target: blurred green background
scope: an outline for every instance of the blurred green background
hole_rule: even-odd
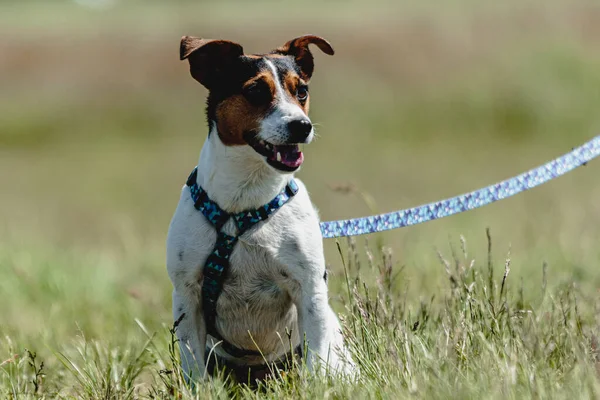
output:
[[[265,52],[300,34],[313,33],[327,38],[337,50],[333,58],[315,51],[316,70],[312,83],[311,119],[318,124],[318,140],[305,148],[306,162],[298,176],[305,182],[324,220],[354,217],[408,207],[456,195],[514,175],[556,157],[600,132],[600,2],[573,0],[527,1],[304,1],[207,2],[110,0],[48,1],[5,1],[0,1],[0,331],[2,355],[29,346],[57,348],[79,333],[112,340],[140,334],[133,318],[140,318],[152,331],[170,323],[170,285],[164,265],[166,232],[183,183],[195,164],[207,131],[204,114],[205,90],[189,76],[187,64],[178,60],[179,39],[183,34],[240,41],[247,52]],[[586,294],[595,297],[600,280],[600,164],[596,162],[526,194],[458,216],[380,235],[356,238],[356,246],[383,244],[392,248],[397,268],[405,266],[400,283],[413,301],[435,295],[446,278],[434,249],[445,251],[463,234],[475,259],[483,261],[486,253],[485,228],[491,228],[496,256],[501,260],[511,247],[512,279],[524,282],[526,298],[534,295],[541,280],[541,263],[548,261],[550,286],[573,280]],[[341,265],[334,241],[326,241],[327,260],[332,270],[332,298],[340,295]],[[6,345],[5,334],[17,341]]]

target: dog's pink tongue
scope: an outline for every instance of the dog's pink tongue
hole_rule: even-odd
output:
[[[303,163],[304,157],[303,153],[301,151],[297,151],[299,152],[295,153],[290,157],[286,157],[282,158],[282,163],[290,167],[297,167],[301,165]]]
[[[298,146],[276,146],[275,153],[277,161],[289,167],[295,168],[299,166],[303,163],[304,157],[303,153],[299,150]],[[279,154],[279,156],[276,155]]]

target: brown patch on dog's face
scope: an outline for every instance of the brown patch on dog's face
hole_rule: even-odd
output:
[[[244,138],[244,133],[248,131],[254,131],[259,129],[261,117],[265,115],[263,111],[251,106],[242,95],[234,95],[221,102],[217,107],[216,111],[217,123],[217,130],[223,144],[230,146],[235,145],[243,145],[247,144]]]
[[[292,70],[288,70],[283,77],[283,85],[284,89],[290,97],[294,103],[298,105],[302,109],[306,115],[308,115],[309,109],[309,94],[307,89],[308,87],[307,83],[299,76],[299,74]],[[303,95],[299,97],[299,91],[303,91],[303,89],[306,89],[305,99]]]
[[[242,94],[237,94],[226,98],[219,103],[216,108],[216,116],[217,130],[223,144],[230,146],[247,144],[244,136],[249,132],[258,132],[260,129],[260,124],[276,100],[276,84],[273,75],[266,71],[261,71],[259,74],[245,82],[242,86]]]
[[[243,84],[243,90],[248,90],[252,86],[258,84],[267,84],[269,91],[273,97],[275,96],[276,88],[275,78],[270,71],[260,71],[256,76],[250,79]]]

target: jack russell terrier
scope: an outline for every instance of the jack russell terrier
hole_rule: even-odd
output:
[[[186,36],[181,39],[180,58],[189,60],[191,76],[208,89],[207,114],[209,133],[201,151],[198,163],[182,190],[180,200],[170,225],[167,242],[167,270],[173,285],[173,315],[176,322],[183,370],[187,380],[201,379],[224,367],[237,381],[253,383],[268,376],[294,353],[304,355],[309,371],[322,370],[344,375],[354,375],[355,366],[344,344],[339,322],[328,303],[327,277],[318,215],[302,182],[293,176],[305,159],[298,144],[310,143],[314,136],[313,126],[308,116],[309,104],[308,84],[314,69],[313,55],[307,46],[313,44],[326,54],[333,55],[335,51],[324,38],[310,35],[294,39],[268,54],[245,55],[242,46],[231,41],[202,39]]]

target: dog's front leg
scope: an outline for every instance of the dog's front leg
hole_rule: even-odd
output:
[[[300,331],[300,339],[303,343],[303,349],[307,357],[307,366],[312,372],[326,365],[328,372],[336,373],[343,373],[351,375],[354,373],[354,365],[344,345],[341,327],[337,317],[329,305],[328,300],[327,286],[323,278],[304,281],[301,285],[301,294],[296,305],[298,312],[298,320]]]
[[[204,360],[206,341],[206,329],[202,313],[201,304],[197,301],[185,301],[174,289],[173,294],[173,314],[174,320],[178,323],[176,327],[176,334],[179,342],[181,361],[185,379],[189,383],[205,378],[205,364]]]

